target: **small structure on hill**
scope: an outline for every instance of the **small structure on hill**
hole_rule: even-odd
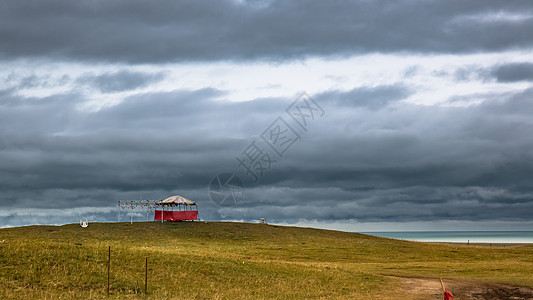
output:
[[[198,220],[198,208],[197,203],[180,195],[175,195],[162,200],[155,203],[156,207],[155,213],[154,220],[159,221],[157,220],[165,221],[163,220],[173,221],[194,220]]]
[[[131,217],[130,222],[133,223],[133,215],[143,216],[143,212],[146,213],[146,220],[148,222],[150,213],[154,213],[154,221],[175,221],[194,220],[198,220],[198,207],[196,202],[179,195],[175,195],[162,200],[124,200],[118,201],[118,221],[120,222],[121,209],[131,211],[127,214]]]

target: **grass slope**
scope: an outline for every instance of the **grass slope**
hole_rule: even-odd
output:
[[[180,223],[92,223],[87,229],[75,224],[62,226],[35,226],[0,229],[0,259],[0,299],[55,299],[84,298],[99,299],[106,298],[108,246],[111,246],[111,298],[143,298],[145,258],[149,261],[149,285],[148,298],[163,299],[235,299],[270,298],[294,299],[305,298],[358,298],[393,299],[401,289],[400,282],[385,275],[424,277],[465,278],[524,285],[533,287],[533,246],[499,248],[421,243],[395,240],[350,233],[315,229],[252,224],[217,222],[184,222]]]

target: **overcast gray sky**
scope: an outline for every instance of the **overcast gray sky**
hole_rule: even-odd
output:
[[[115,221],[118,199],[159,199],[178,193],[199,203],[201,218],[209,220],[255,220],[262,216],[272,222],[358,231],[381,230],[489,229],[528,230],[533,224],[533,6],[530,1],[213,1],[18,1],[2,1],[0,16],[0,226],[76,223],[82,216],[94,221]],[[208,182],[222,171],[235,173],[246,183],[244,198],[235,206],[219,207],[208,199]],[[280,117],[299,138],[280,156],[271,150],[261,136]],[[258,182],[236,161],[254,141],[273,160]],[[305,91],[314,101],[315,113],[302,128],[285,110]]]

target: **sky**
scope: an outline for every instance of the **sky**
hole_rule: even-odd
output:
[[[242,0],[174,1],[102,0],[86,1],[3,1],[0,7],[0,227],[34,224],[66,224],[88,217],[89,221],[117,221],[118,200],[161,199],[178,193],[197,202],[202,220],[234,220],[254,222],[263,217],[271,223],[354,231],[437,230],[531,230],[533,224],[533,6],[530,1],[248,1]],[[242,180],[244,194],[229,205],[219,205],[210,199],[211,182],[224,172]],[[135,221],[146,217],[135,211]]]

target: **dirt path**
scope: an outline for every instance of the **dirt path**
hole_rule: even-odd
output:
[[[446,289],[450,291],[456,300],[477,299],[507,299],[511,300],[526,299],[533,299],[533,288],[520,286],[516,286],[505,284],[489,283],[473,280],[443,279]],[[417,299],[443,299],[443,293],[439,279],[431,278],[419,278],[397,277],[391,277],[400,280],[406,292],[410,293]]]

